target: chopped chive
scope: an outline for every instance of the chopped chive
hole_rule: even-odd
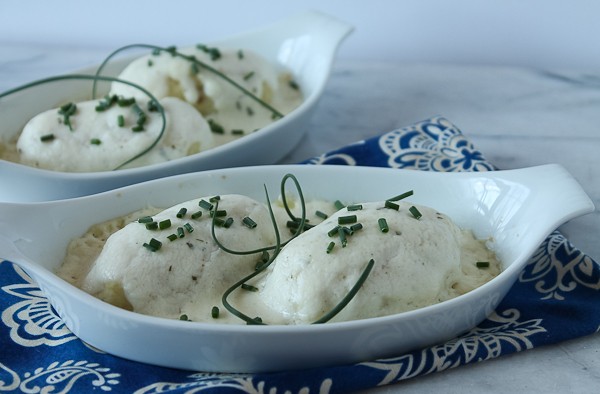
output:
[[[331,241],[328,245],[326,251],[328,254],[332,252],[332,251],[335,246],[335,242]]]
[[[166,238],[169,239],[170,241],[174,241],[179,238],[178,237],[176,234],[175,234],[171,234]]]
[[[199,206],[207,210],[212,210],[213,208],[213,204],[209,203],[209,202],[203,199],[199,201]]]
[[[249,217],[245,217],[242,219],[242,223],[247,227],[252,229],[253,228],[257,227],[257,223],[252,219]]]
[[[346,216],[342,216],[338,217],[338,224],[342,225],[345,224],[349,224],[356,223],[357,221],[357,216],[355,215],[348,215]]]
[[[186,223],[182,226],[190,233],[192,233],[194,230],[192,226],[188,223]]]
[[[411,190],[406,192],[391,198],[386,201],[398,201],[413,195],[414,194],[413,190]]]
[[[234,135],[243,135],[245,133],[243,129],[232,129],[231,132]]]
[[[166,219],[162,221],[158,224],[159,229],[163,230],[164,229],[171,227],[171,221],[170,219]]]
[[[135,98],[129,98],[120,97],[117,101],[117,105],[120,107],[127,107],[133,105],[135,102]]]
[[[295,90],[299,90],[300,88],[297,82],[293,80],[289,80],[289,82],[288,83],[291,88]]]
[[[414,217],[415,219],[419,219],[423,216],[422,215],[418,209],[414,206],[411,206],[409,209],[409,210]]]
[[[387,222],[385,218],[379,218],[378,221],[379,229],[380,227],[381,232],[386,233],[390,230],[389,229]]]
[[[90,144],[95,145],[99,145],[101,144],[101,140],[97,138],[93,138],[90,140]]]
[[[386,200],[385,203],[385,207],[388,208],[396,210],[399,210],[399,205],[389,200]]]
[[[241,49],[237,51],[237,55],[238,59],[242,60],[244,58],[244,54],[243,49],[242,51]]]
[[[211,310],[211,316],[213,319],[217,319],[219,317],[220,311],[218,307],[219,306],[213,306]]]
[[[241,286],[242,289],[253,292],[257,292],[258,290],[258,288],[254,286],[243,283]]]
[[[333,228],[326,234],[330,237],[331,237],[337,234],[339,231],[341,227],[341,226],[338,225]]]
[[[219,210],[215,211],[210,211],[211,218],[212,217],[222,217],[227,216],[227,211],[225,210]]]
[[[208,200],[212,203],[216,202],[221,200],[221,199],[220,195],[217,195],[212,197]]]
[[[362,227],[362,223],[357,223],[350,226],[350,230],[353,232],[354,232],[361,229]]]
[[[55,139],[55,135],[53,134],[47,134],[40,137],[41,142],[49,142],[54,140]]]
[[[119,127],[124,127],[125,123],[125,120],[123,115],[118,115],[117,119],[117,123]]]
[[[153,65],[153,61],[150,59],[148,59],[147,64],[148,67],[152,67]]]
[[[479,268],[488,268],[490,265],[489,261],[477,261],[476,263],[476,267]]]
[[[70,119],[71,116],[74,115],[77,109],[76,105],[72,102],[70,102],[60,107],[58,113],[63,116],[63,123],[68,126],[70,131],[73,131],[72,125]]]
[[[178,213],[176,215],[177,218],[183,218],[187,212],[187,208],[183,207],[178,211]]]
[[[218,134],[224,134],[224,130],[223,126],[222,126],[212,119],[208,119],[209,126],[212,132]]]
[[[223,227],[228,228],[233,224],[234,220],[232,217],[230,217],[226,219],[223,225]]]
[[[179,320],[184,321],[190,321],[187,314],[182,314],[181,316],[180,314]]]
[[[249,107],[246,107],[246,112],[248,116],[252,116],[254,115],[254,111],[251,107],[247,106]]]
[[[157,251],[162,247],[162,243],[154,238],[151,238],[151,239],[148,243],[144,243],[143,246],[153,252]]]
[[[183,238],[185,234],[184,231],[185,230],[181,227],[178,227],[177,230],[177,234],[179,238]]]
[[[150,230],[154,230],[158,228],[158,223],[154,221],[150,222],[145,224],[146,229]]]
[[[144,217],[140,217],[138,220],[139,223],[149,223],[153,221],[153,218],[150,216],[142,216]]]
[[[197,211],[193,213],[192,212],[191,218],[193,219],[197,219],[201,217],[203,213],[202,211]]]
[[[347,232],[343,231],[343,227],[339,232],[338,230],[338,234],[342,247],[346,247],[347,246],[347,242],[346,233]]]
[[[347,210],[349,211],[353,211],[362,210],[363,208],[364,207],[360,204],[355,204],[347,206]]]
[[[222,220],[224,219],[218,217],[214,217],[213,220],[215,225],[219,227],[223,227],[225,224],[225,220]]]
[[[334,203],[335,208],[339,210],[345,207],[345,206],[340,200],[336,200]]]
[[[244,75],[243,79],[247,81],[248,80],[254,76],[255,74],[255,72],[253,71],[252,71],[248,72],[248,73]]]
[[[328,215],[325,213],[319,210],[318,209],[315,213],[316,216],[322,219],[327,219]]]

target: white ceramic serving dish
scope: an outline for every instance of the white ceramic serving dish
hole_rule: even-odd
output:
[[[156,178],[201,170],[250,165],[274,164],[292,150],[304,135],[308,122],[325,87],[338,46],[352,30],[351,26],[324,14],[308,12],[287,19],[262,29],[214,42],[210,45],[246,48],[263,55],[267,60],[285,67],[291,71],[303,91],[304,101],[297,109],[283,118],[260,130],[235,141],[194,155],[164,163],[124,170],[87,173],[69,173],[43,170],[0,160],[0,201],[40,201],[81,196]],[[85,99],[91,93],[91,82],[68,82],[62,81],[47,84],[13,94],[0,100],[0,139],[5,141],[15,136],[30,118],[43,111],[73,100]],[[124,58],[115,58],[104,68],[103,75],[116,76],[132,59],[146,52]],[[78,74],[95,74],[97,66],[75,72]]]
[[[536,248],[558,226],[574,217],[595,210],[592,202],[572,176],[556,164],[517,170],[477,173],[440,173],[393,169],[340,166],[285,165],[235,168],[180,175],[142,183],[94,195],[67,200],[36,203],[0,203],[0,256],[19,265],[37,282],[68,327],[81,339],[106,352],[132,360],[169,367],[216,372],[250,372],[284,370],[350,363],[397,355],[410,350],[441,342],[459,335],[480,323],[501,301]],[[411,189],[415,193],[411,201],[431,206],[449,215],[462,227],[472,229],[479,238],[493,238],[492,246],[503,264],[503,271],[498,277],[470,293],[439,304],[400,314],[356,321],[298,326],[252,326],[186,322],[147,316],[123,310],[103,302],[60,279],[52,272],[61,264],[68,242],[86,231],[90,225],[148,206],[167,207],[186,200],[212,194],[242,193],[265,202],[263,183],[267,188],[272,199],[279,195],[280,180],[288,172],[298,177],[306,198],[340,199],[350,202],[382,200]]]

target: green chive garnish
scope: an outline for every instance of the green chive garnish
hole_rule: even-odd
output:
[[[47,134],[40,137],[41,142],[49,142],[54,140],[55,139],[55,135],[53,134]]]
[[[390,230],[389,229],[387,222],[385,218],[379,218],[378,221],[379,229],[380,227],[381,232],[386,233]]]
[[[184,233],[184,229],[182,227],[178,227],[177,230],[177,234],[179,238],[183,238],[185,234]]]
[[[257,292],[258,290],[258,288],[254,286],[243,283],[241,286],[242,289],[253,292]]]
[[[353,232],[354,232],[363,228],[363,225],[361,223],[357,223],[350,226],[350,230]]]
[[[324,220],[325,219],[327,219],[328,215],[325,213],[319,210],[318,209],[315,213],[316,216]]]
[[[194,212],[191,216],[192,219],[197,219],[201,217],[203,213],[201,212],[203,211],[196,211],[198,212]]]
[[[99,145],[101,144],[101,140],[97,138],[93,138],[90,140],[90,144],[95,145]]]
[[[234,220],[232,217],[230,217],[226,219],[223,224],[223,227],[228,228],[233,224]]]
[[[203,199],[199,201],[199,206],[204,209],[208,210],[212,210],[213,206],[213,204],[212,204],[207,201]]]
[[[413,195],[414,194],[413,190],[411,190],[391,198],[386,201],[398,201]]]
[[[151,239],[148,243],[144,243],[143,246],[153,252],[157,251],[162,247],[162,243],[154,238],[151,238]]]
[[[193,227],[188,223],[186,223],[182,226],[190,233],[194,232],[193,231]]]
[[[147,230],[152,230],[158,229],[158,223],[154,221],[150,222],[145,224]]]
[[[476,267],[479,268],[488,268],[490,265],[489,261],[479,261],[477,262],[476,263]]]
[[[355,215],[348,215],[346,216],[342,216],[338,217],[338,224],[342,225],[346,224],[350,224],[358,222],[357,221],[357,216]]]
[[[213,217],[223,217],[227,216],[227,211],[225,210],[220,210],[214,211],[210,211],[210,216]]]
[[[217,319],[219,317],[220,311],[218,307],[217,306],[213,306],[211,310],[211,316],[213,319]]]
[[[335,208],[339,210],[345,207],[345,206],[340,200],[336,200],[334,203]]]
[[[224,130],[223,126],[222,126],[212,119],[208,119],[209,126],[212,132],[218,134],[224,134]]]
[[[346,233],[347,232],[343,231],[343,228],[338,231],[338,234],[342,247],[346,247],[347,246],[347,242]]]
[[[171,234],[166,238],[169,239],[170,241],[174,241],[179,238],[178,237],[176,234],[175,234]]]
[[[150,216],[143,216],[145,217],[140,217],[138,220],[139,223],[149,223],[153,221],[153,218]]]
[[[183,218],[185,215],[187,211],[187,208],[184,207],[180,209],[176,215],[177,218]]]
[[[396,210],[399,210],[399,205],[389,200],[386,200],[385,203],[385,207],[388,208]]]
[[[252,71],[248,72],[248,73],[244,75],[243,79],[247,81],[248,80],[253,77],[255,73],[254,71]]]
[[[364,207],[360,204],[353,204],[355,205],[351,205],[347,206],[347,210],[349,211],[353,211],[362,210],[363,208]]]
[[[419,219],[423,216],[422,215],[418,209],[414,206],[411,206],[409,209],[409,210],[414,217],[415,219]]]
[[[159,229],[163,230],[164,229],[171,227],[171,221],[170,219],[166,219],[162,221],[158,224]]]
[[[257,227],[257,223],[252,219],[249,217],[245,217],[242,219],[242,223],[247,227],[252,229],[253,228]]]
[[[117,119],[117,123],[119,127],[124,127],[125,123],[125,120],[123,115],[118,115]]]
[[[331,241],[328,245],[326,251],[328,254],[332,252],[332,251],[335,246],[335,242]]]
[[[245,133],[243,129],[232,129],[231,132],[234,135],[243,135]]]
[[[212,203],[214,203],[221,200],[221,199],[220,195],[217,195],[212,197],[208,200]]]
[[[187,315],[186,314],[182,314],[181,316],[180,314],[179,320],[184,321],[189,321],[189,319]]]
[[[341,226],[338,225],[333,228],[326,234],[330,237],[331,237],[337,234],[341,227]]]

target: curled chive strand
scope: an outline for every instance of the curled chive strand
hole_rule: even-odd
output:
[[[260,105],[268,110],[277,118],[282,118],[284,115],[279,111],[267,103],[226,75],[215,68],[203,62],[198,60],[193,56],[185,55],[177,51],[175,47],[166,48],[148,44],[131,44],[117,49],[108,55],[98,68],[96,72],[96,76],[100,75],[105,67],[112,58],[121,52],[134,48],[143,48],[152,50],[152,54],[158,54],[162,51],[167,52],[173,56],[179,57],[191,62],[195,70],[198,67],[208,70],[221,78],[242,92]],[[94,82],[93,93],[93,97],[95,97],[96,91],[96,85]]]
[[[349,302],[353,299],[369,276],[372,269],[374,265],[374,261],[375,260],[371,259],[354,285],[342,300],[330,311],[317,320],[311,324],[319,324],[326,323],[338,314],[342,310],[347,306]]]

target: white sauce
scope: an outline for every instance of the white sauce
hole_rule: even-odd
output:
[[[318,209],[332,215],[324,221],[311,213],[310,224],[320,223],[288,243],[267,270],[249,283],[259,290],[254,292],[237,289],[229,301],[248,316],[259,316],[268,324],[306,324],[318,319],[335,306],[356,282],[370,259],[375,261],[373,270],[354,298],[332,321],[352,320],[392,314],[434,304],[463,294],[487,282],[500,272],[500,264],[483,242],[474,238],[471,232],[459,229],[449,218],[427,207],[417,206],[423,216],[418,221],[408,211],[409,204],[401,202],[399,211],[383,208],[384,202],[362,204],[363,210],[348,212],[345,208],[336,213],[332,203],[316,201],[308,203],[307,213]],[[254,270],[261,253],[240,256],[227,253],[220,249],[210,234],[210,215],[204,214],[201,219],[193,220],[189,216],[198,209],[198,199],[175,206],[153,216],[156,222],[169,218],[173,226],[164,230],[147,230],[144,225],[135,221],[142,213],[94,226],[86,235],[71,242],[65,261],[58,274],[75,285],[108,302],[141,313],[175,319],[184,314],[194,321],[229,323],[244,323],[222,307],[221,297],[227,288]],[[222,195],[218,209],[225,209],[234,222],[229,228],[217,228],[217,238],[226,246],[236,250],[253,250],[276,243],[274,232],[267,208],[261,203],[239,195]],[[337,236],[330,237],[326,234],[337,225],[337,217],[356,214],[363,227],[347,237],[347,246],[343,248]],[[279,203],[273,205],[283,241],[289,238],[290,230],[285,228],[286,214]],[[193,232],[171,242],[166,237],[187,222],[193,225]],[[142,246],[153,237],[163,242],[161,249],[153,252]],[[389,232],[381,233],[377,221],[382,217],[387,219]],[[250,229],[241,223],[247,215],[257,223],[256,228]],[[182,206],[189,209],[185,219],[179,219],[175,216]],[[490,261],[490,268],[482,269],[475,266],[475,261]],[[215,320],[210,316],[213,306],[220,307],[220,317]],[[337,243],[331,253],[325,252],[330,241]]]

